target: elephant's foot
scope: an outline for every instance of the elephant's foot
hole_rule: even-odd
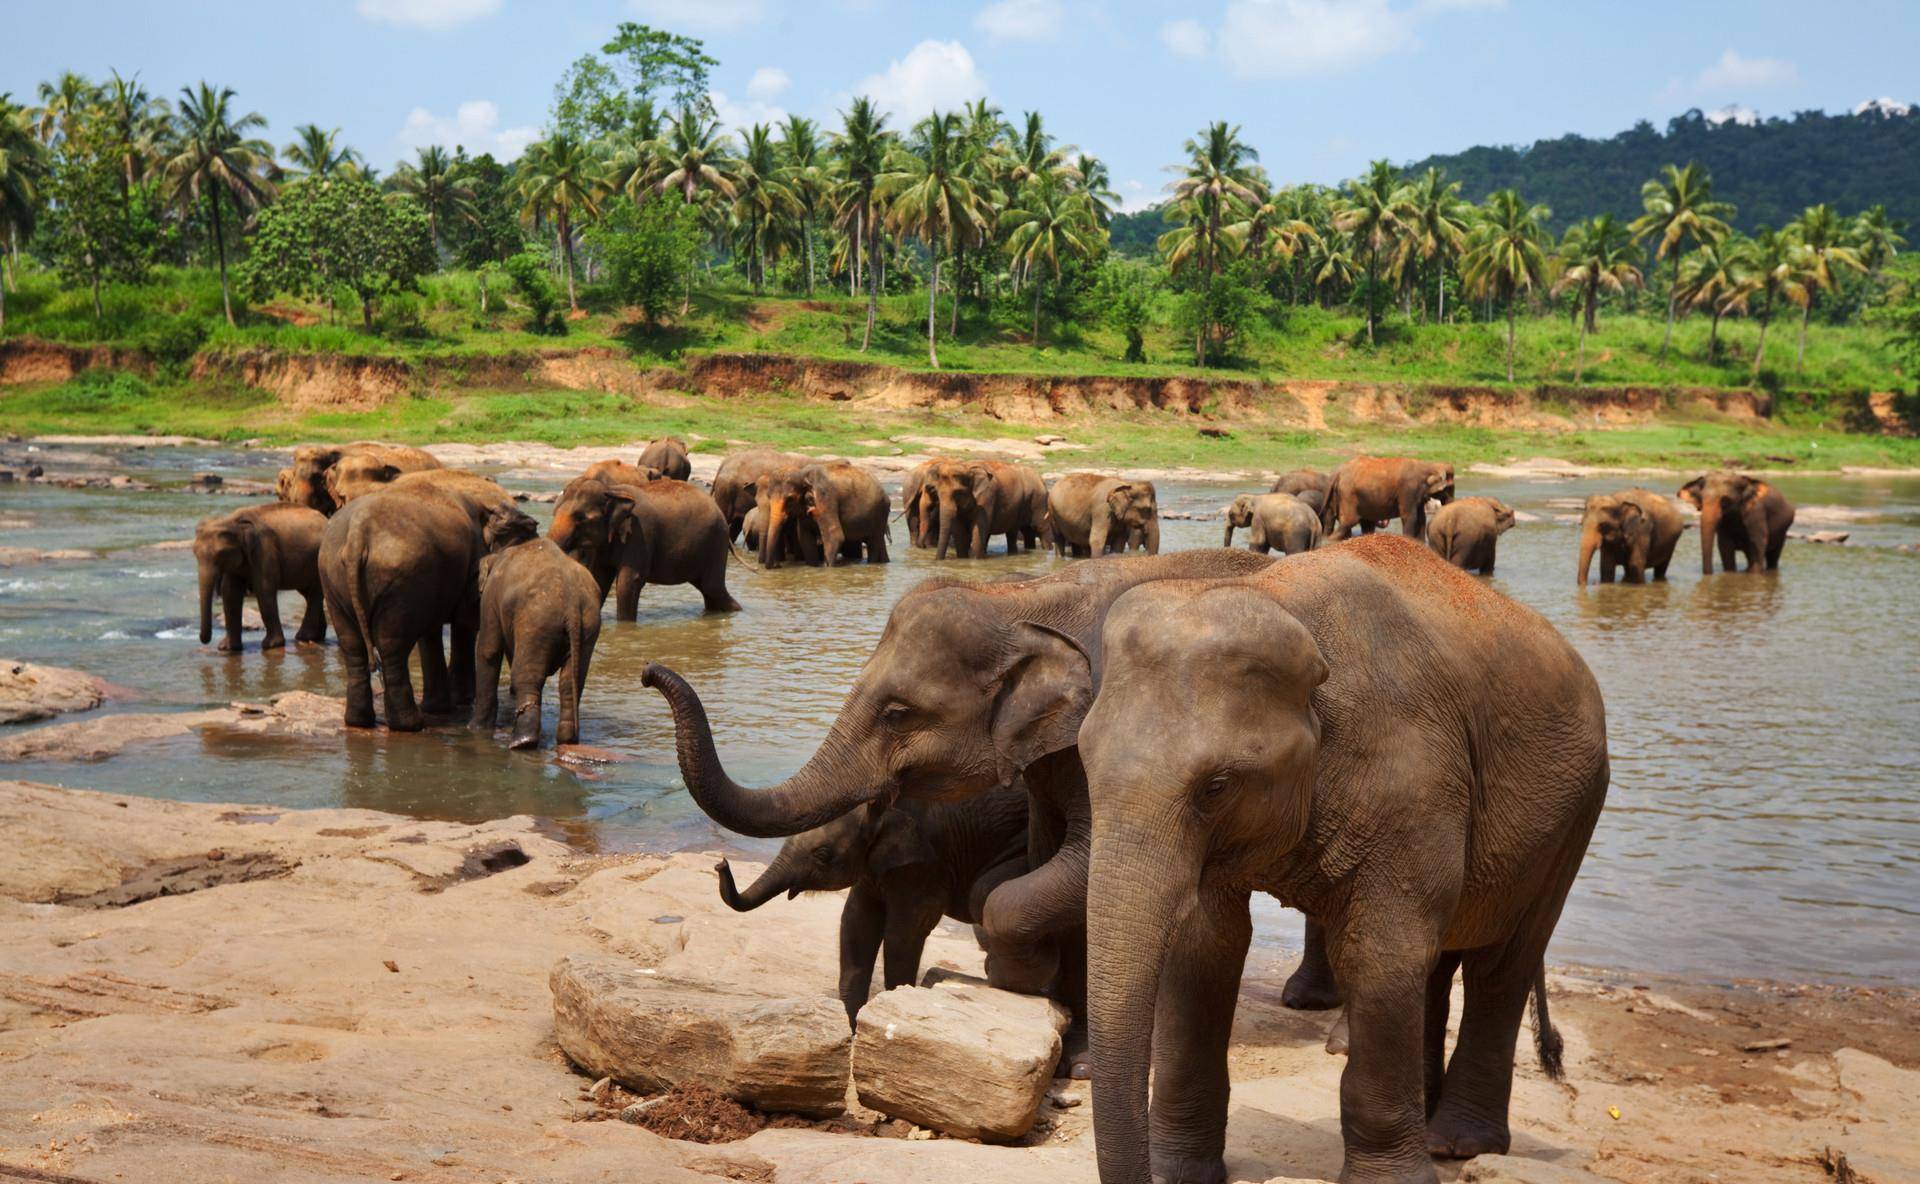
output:
[[[283,634],[270,635],[263,639],[261,646],[262,652],[285,648],[287,643]]]
[[[512,734],[508,747],[514,750],[537,748],[540,740],[541,715],[536,707],[535,709],[516,712]]]
[[[355,704],[349,701],[344,714],[344,726],[350,728],[371,729],[375,727],[377,722],[376,715],[370,703],[366,704]]]
[[[1075,1022],[1064,1032],[1062,1040],[1062,1051],[1054,1076],[1076,1080],[1090,1080],[1093,1075],[1093,1063],[1087,1026],[1082,1022]]]
[[[1283,1006],[1292,1010],[1321,1011],[1337,1008],[1345,1001],[1329,967],[1323,962],[1303,961],[1284,986],[1282,997]]]
[[[387,722],[387,728],[389,732],[418,732],[424,729],[425,721],[421,714],[417,711],[411,714],[395,716],[391,714]]]
[[[1423,1157],[1419,1161],[1407,1163],[1360,1161],[1350,1154],[1338,1178],[1339,1184],[1439,1184],[1439,1176],[1431,1160]]]
[[[433,695],[423,696],[419,703],[419,712],[429,715],[443,716],[452,712],[455,706],[452,695],[446,692],[441,692]]]
[[[1427,1124],[1427,1145],[1430,1156],[1446,1159],[1466,1159],[1481,1155],[1504,1155],[1510,1149],[1511,1141],[1510,1129],[1505,1122],[1495,1122],[1469,1114],[1461,1107],[1449,1106],[1444,1093],[1439,1108]]]
[[[556,727],[556,745],[573,745],[579,743],[579,730],[577,724],[562,722]]]
[[[1223,1158],[1216,1156],[1178,1157],[1161,1155],[1156,1151],[1151,1154],[1151,1179],[1154,1184],[1226,1184],[1229,1178]]]
[[[243,642],[238,637],[224,637],[216,645],[217,652],[233,655],[239,654],[243,649]]]

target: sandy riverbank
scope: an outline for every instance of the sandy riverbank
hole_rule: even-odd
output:
[[[826,1129],[768,1129],[740,1142],[710,1146],[676,1142],[600,1117],[553,1042],[547,972],[564,953],[613,952],[665,973],[833,992],[837,897],[808,896],[741,917],[719,905],[708,856],[593,858],[563,846],[526,817],[468,826],[345,809],[299,812],[189,804],[0,782],[0,823],[12,845],[0,882],[0,1178],[80,1184],[119,1180],[760,1181],[1091,1182],[1090,1108],[1047,1109],[1042,1128],[1012,1149],[925,1138],[869,1113]],[[1553,976],[1554,1014],[1569,1042],[1567,1082],[1557,1086],[1523,1063],[1516,1086],[1514,1155],[1443,1167],[1443,1179],[1494,1181],[1816,1181],[1828,1147],[1876,1184],[1920,1177],[1920,999],[1910,992],[1746,984],[1712,987],[1566,971]],[[1235,1038],[1229,1162],[1236,1180],[1329,1179],[1338,1170],[1337,1085],[1342,1059],[1323,1050],[1332,1017],[1284,1012],[1277,998],[1289,966],[1255,960],[1243,988]],[[930,944],[925,962],[975,970],[980,956],[963,933],[941,933]]]

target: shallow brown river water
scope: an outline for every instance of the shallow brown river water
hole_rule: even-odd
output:
[[[1545,614],[1577,644],[1606,690],[1614,774],[1612,794],[1550,955],[1552,959],[1693,975],[1913,983],[1920,980],[1920,557],[1893,548],[1920,539],[1920,478],[1783,478],[1777,483],[1802,509],[1799,529],[1850,529],[1847,547],[1790,543],[1778,575],[1700,578],[1696,534],[1684,536],[1668,585],[1575,587],[1577,507],[1588,493],[1633,483],[1624,477],[1523,482],[1461,474],[1461,493],[1493,494],[1529,517],[1502,541],[1496,586]],[[705,618],[689,588],[650,588],[634,625],[606,621],[583,705],[583,741],[622,758],[582,772],[449,726],[418,735],[360,734],[331,742],[191,737],[149,743],[98,763],[0,766],[0,775],[132,793],[303,808],[340,805],[471,820],[521,813],[549,817],[579,843],[607,849],[770,848],[719,833],[688,801],[677,778],[668,713],[638,675],[649,659],[682,671],[702,693],[731,773],[751,785],[791,773],[820,740],[900,592],[936,569],[930,557],[896,542],[890,566],[755,573],[733,567],[729,583],[746,612]],[[333,648],[260,654],[255,633],[244,656],[226,657],[198,644],[192,555],[142,547],[189,536],[196,519],[243,504],[235,498],[0,485],[0,546],[91,549],[93,561],[0,568],[0,656],[81,668],[134,690],[106,711],[186,709],[302,688],[340,694],[339,658]],[[149,449],[88,458],[52,451],[49,458],[174,482],[199,469],[269,480],[282,454]],[[1246,485],[1161,483],[1163,510],[1212,513]],[[1163,549],[1219,545],[1220,522],[1167,521]],[[1259,911],[1260,940],[1275,949],[1298,943],[1298,916],[1273,907]],[[957,567],[982,577],[1051,569],[1058,561],[1042,553]],[[300,608],[292,595],[282,608],[290,636]],[[507,480],[515,488],[556,488],[559,481]],[[1679,479],[1641,478],[1659,489]]]

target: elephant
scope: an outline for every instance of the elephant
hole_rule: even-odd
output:
[[[1489,574],[1494,573],[1498,538],[1515,525],[1515,515],[1511,508],[1496,499],[1488,497],[1466,497],[1449,502],[1436,512],[1428,526],[1428,542],[1432,550],[1444,560],[1463,570]]]
[[[691,465],[686,442],[676,437],[662,437],[651,441],[641,453],[638,461],[639,467],[656,469],[661,475],[673,480],[688,481],[691,476]]]
[[[792,537],[801,537],[800,556],[810,562],[815,545],[827,567],[865,555],[870,563],[888,563],[888,524],[891,503],[877,479],[863,469],[846,461],[826,461],[767,475],[757,483],[757,508],[766,511],[760,553],[763,567],[777,568],[792,546]]]
[[[478,567],[487,549],[486,530],[495,516],[521,515],[510,499],[484,501],[473,485],[405,480],[353,499],[332,517],[322,536],[318,566],[327,609],[333,621],[347,671],[346,726],[371,728],[375,721],[370,676],[375,663],[380,667],[385,696],[386,723],[390,731],[419,731],[424,724],[422,710],[440,715],[473,700],[475,639],[479,615]],[[416,705],[408,667],[409,653],[419,645],[423,696]],[[441,643],[441,628],[451,624],[451,673]]]
[[[725,587],[726,566],[731,547],[719,508],[703,493],[686,482],[663,479],[640,485],[614,485],[579,477],[564,489],[547,536],[591,573],[597,584],[600,605],[612,591],[619,621],[635,621],[640,593],[646,584],[690,584],[702,594],[706,612],[733,612],[741,607]]]
[[[787,839],[766,869],[744,893],[737,890],[729,863],[723,859],[717,866],[722,900],[735,911],[752,911],[783,891],[790,899],[802,892],[850,890],[841,914],[839,994],[851,1024],[869,998],[876,956],[882,957],[884,989],[915,984],[925,940],[944,915],[968,924],[978,924],[988,895],[1001,884],[1027,872],[1027,793],[1017,784],[959,802],[905,802],[890,807],[877,802]]]
[[[216,589],[221,595],[225,632],[218,651],[237,654],[242,650],[242,613],[244,597],[250,592],[255,598],[264,625],[263,651],[286,646],[277,598],[283,589],[298,591],[305,598],[305,608],[295,643],[323,643],[326,633],[326,618],[317,564],[321,537],[328,522],[324,515],[304,506],[267,502],[206,519],[197,524],[193,545],[197,565],[201,644],[212,641],[212,602]]]
[[[364,441],[342,445],[307,445],[295,449],[293,464],[288,468],[285,487],[277,487],[282,500],[311,508],[330,516],[340,507],[325,482],[327,472],[347,457],[365,458],[378,466],[391,466],[397,473],[441,468],[439,461],[428,453],[418,448]]]
[[[810,463],[813,458],[763,449],[757,449],[728,456],[718,468],[710,490],[712,499],[720,509],[727,523],[729,540],[738,538],[746,515],[757,504],[757,482],[766,476],[788,469],[798,469]]]
[[[1576,650],[1542,617],[1447,564],[1412,538],[1379,535],[1289,559],[1249,578],[1145,583],[1115,600],[1096,644],[1062,657],[1099,687],[1079,731],[1093,825],[1087,896],[1096,1150],[1104,1184],[1225,1181],[1229,1033],[1250,936],[1249,894],[1267,891],[1319,923],[1346,1002],[1351,1047],[1340,1090],[1345,1181],[1437,1181],[1431,1156],[1463,1158],[1509,1150],[1508,1108],[1516,1040],[1531,995],[1542,1068],[1558,1078],[1562,1050],[1547,1011],[1543,956],[1607,795],[1609,772],[1605,711],[1598,685]],[[1457,1048],[1444,1064],[1449,987],[1464,969],[1465,1003]]]
[[[1076,648],[1092,645],[1107,606],[1124,590],[1149,580],[1251,575],[1275,561],[1244,551],[1204,550],[1157,557],[1131,556],[1072,566],[1039,579],[988,583],[933,578],[902,596],[821,747],[789,779],[763,790],[744,789],[725,774],[699,695],[679,674],[653,663],[643,671],[642,682],[662,693],[673,713],[681,775],[697,805],[718,824],[749,837],[780,837],[800,833],[874,801],[961,800],[1024,780],[1029,792],[1029,873],[995,889],[981,914],[990,982],[1028,993],[1050,992],[1083,1018],[1085,877],[1089,835],[1084,783],[1074,739],[1091,693]],[[1084,1061],[1084,1023],[1069,1032],[1068,1057]]]
[[[1230,548],[1235,528],[1250,529],[1249,549],[1264,555],[1275,547],[1287,556],[1313,550],[1322,540],[1322,527],[1316,510],[1291,493],[1271,493],[1264,495],[1242,494],[1227,509],[1223,545]]]
[[[1119,479],[1078,471],[1061,477],[1050,490],[1048,506],[1053,545],[1060,556],[1099,556],[1110,550],[1121,553],[1137,545],[1151,556],[1159,553],[1160,534],[1156,490],[1151,482]]]
[[[549,538],[527,537],[502,545],[517,525],[509,511],[490,521],[484,535],[491,552],[480,561],[478,580],[480,603],[476,648],[477,690],[470,728],[490,735],[497,724],[499,677],[503,658],[512,665],[513,724],[509,748],[537,748],[541,737],[541,693],[546,679],[557,673],[560,708],[555,737],[557,745],[579,742],[579,703],[601,624],[601,593],[593,576]]]
[[[930,494],[926,488],[927,478],[936,466],[946,462],[946,458],[932,458],[910,469],[902,482],[901,497],[901,512],[907,526],[909,547],[917,549],[932,548],[937,532],[937,493]]]
[[[1323,531],[1328,539],[1347,539],[1357,525],[1366,533],[1372,533],[1376,524],[1400,517],[1405,535],[1424,540],[1427,522],[1425,505],[1430,498],[1445,505],[1454,499],[1454,470],[1451,465],[1407,459],[1362,457],[1344,463],[1333,473],[1322,514]]]
[[[1030,550],[1047,534],[1048,492],[1040,475],[1029,467],[1002,462],[984,461],[966,462],[948,460],[933,465],[923,477],[923,487],[938,514],[937,560],[945,560],[949,546],[957,545],[957,553],[973,558],[985,558],[993,535],[1006,535],[1007,554],[1016,553],[1023,538]]]
[[[1610,494],[1594,494],[1587,499],[1582,519],[1577,583],[1585,586],[1596,549],[1600,556],[1599,582],[1613,583],[1617,568],[1624,568],[1626,582],[1641,583],[1650,570],[1654,580],[1665,580],[1671,557],[1686,526],[1671,498],[1637,486]]]
[[[480,525],[484,527],[484,516],[500,506],[515,504],[515,497],[493,480],[467,470],[446,468],[408,472],[394,472],[387,466],[370,466],[360,458],[347,458],[327,473],[326,483],[338,506],[344,506],[359,497],[390,488],[420,491],[429,489],[457,493],[481,508],[482,514]]]
[[[1274,482],[1270,492],[1291,494],[1310,507],[1318,515],[1323,511],[1332,478],[1331,474],[1312,469],[1302,468],[1285,473]]]
[[[1758,571],[1763,570],[1776,570],[1795,515],[1795,507],[1769,483],[1732,471],[1718,471],[1697,477],[1679,489],[1678,497],[1700,510],[1702,575],[1713,575],[1713,551],[1717,542],[1723,571],[1736,571],[1736,553],[1746,556],[1748,572]]]
[[[766,517],[766,512],[757,506],[746,515],[742,528],[742,542],[748,550],[758,554],[763,536]]]
[[[665,475],[659,468],[645,465],[633,465],[613,458],[593,463],[580,475],[584,478],[595,480],[608,484],[644,485]]]

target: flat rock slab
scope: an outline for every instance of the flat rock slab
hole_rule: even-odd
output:
[[[89,761],[115,756],[132,744],[183,735],[197,729],[222,728],[241,733],[313,738],[340,734],[343,730],[344,700],[293,690],[275,697],[268,705],[236,703],[224,708],[168,713],[127,713],[47,726],[0,739],[0,761]]]
[[[556,1038],[569,1058],[593,1077],[606,1076],[633,1090],[651,1093],[694,1082],[760,1109],[824,1117],[844,1113],[851,1041],[842,1004],[827,995],[778,999],[711,982],[667,978],[624,959],[601,954],[570,954],[560,960],[550,975]]]
[[[1030,1131],[1061,1054],[1061,1036],[1070,1021],[1069,1013],[1053,1001],[955,981],[942,981],[931,987],[900,987],[877,996],[859,1013],[853,1053],[853,1080],[862,1105],[958,1137],[998,1141],[1016,1140]]]
[[[46,719],[58,714],[90,710],[105,701],[105,686],[100,679],[79,671],[0,659],[0,724],[13,724]]]

